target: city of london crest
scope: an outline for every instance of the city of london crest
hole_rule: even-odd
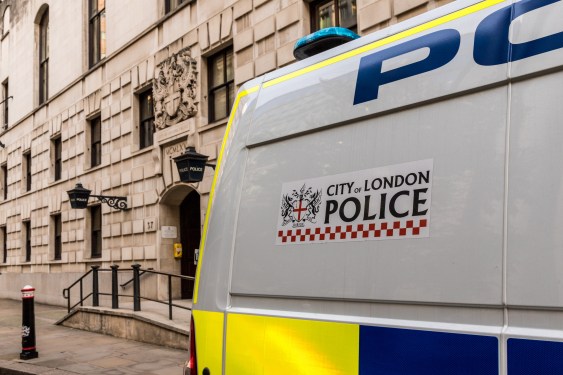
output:
[[[321,191],[317,190],[315,191],[310,187],[303,185],[299,191],[294,189],[290,194],[283,194],[281,206],[282,226],[285,226],[291,222],[292,227],[303,227],[306,222],[315,223],[316,216],[319,211],[321,202]]]
[[[174,55],[168,58],[157,66],[155,79],[153,84],[155,119],[155,128],[161,130],[167,127],[175,124],[194,116],[197,112],[196,90],[197,88],[197,63],[196,59],[192,58],[190,53],[189,48],[184,48]]]

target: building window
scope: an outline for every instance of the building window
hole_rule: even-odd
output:
[[[9,115],[9,82],[7,78],[2,84],[2,88],[3,106],[3,129],[7,129],[8,127]]]
[[[188,0],[165,0],[165,14],[167,14],[173,11],[178,8],[181,4],[185,3]]]
[[[49,40],[48,36],[49,32],[49,13],[47,9],[43,15],[40,22],[39,27],[39,103],[40,105],[47,101],[48,97],[48,71],[49,49]]]
[[[1,175],[0,177],[2,180],[2,186],[3,190],[2,195],[4,200],[7,200],[8,192],[8,171],[7,164],[4,164],[0,166],[0,171]]]
[[[25,192],[27,192],[31,191],[32,181],[32,174],[31,169],[32,161],[31,152],[26,152],[28,153],[23,154],[22,163],[23,161],[23,170],[24,184]]]
[[[31,222],[26,220],[23,224],[24,234],[23,232],[24,237],[25,251],[25,261],[30,263],[31,259]]]
[[[62,223],[61,214],[51,216],[51,220],[53,227],[53,239],[54,253],[53,260],[61,260],[62,254],[62,236],[61,238],[62,230]]]
[[[102,255],[102,219],[101,206],[97,205],[90,208],[91,226],[91,258],[100,258]]]
[[[315,1],[311,3],[312,27],[312,31],[317,31],[324,28],[338,26],[350,29],[355,32],[357,31],[357,13],[356,0],[322,0],[320,1]]]
[[[105,0],[89,0],[89,49],[90,67],[94,66],[100,61],[106,57],[106,23],[105,4]]]
[[[152,90],[147,90],[139,95],[139,102],[140,110],[139,108],[140,127],[139,131],[140,137],[140,149],[154,145],[153,144],[154,126],[154,116],[153,97]]]
[[[54,176],[54,180],[57,181],[61,179],[62,165],[62,142],[60,137],[58,138],[53,139],[52,143],[53,151],[53,158]]]
[[[7,246],[7,235],[6,226],[2,226],[1,228],[0,226],[0,234],[1,238],[0,240],[2,244],[2,263],[7,263],[7,255],[8,251]]]
[[[91,167],[97,166],[101,164],[102,151],[101,142],[101,117],[99,116],[90,120],[90,142],[91,154],[90,152]]]
[[[235,92],[234,86],[233,51],[231,47],[212,56],[208,59],[209,81],[209,112],[210,122],[219,120],[228,116],[234,101]]]

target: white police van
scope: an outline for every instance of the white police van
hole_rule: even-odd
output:
[[[205,222],[194,298],[190,367],[193,374],[559,374],[563,374],[563,0],[459,0],[416,18],[337,47],[246,83],[238,93],[221,151]]]

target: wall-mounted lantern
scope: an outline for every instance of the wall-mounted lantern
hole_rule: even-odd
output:
[[[81,183],[77,183],[74,189],[68,190],[67,193],[70,200],[71,208],[78,209],[84,209],[87,207],[88,201],[90,197],[98,198],[100,202],[108,204],[110,207],[121,210],[127,210],[127,197],[112,196],[94,195],[90,195],[91,191],[83,187]]]
[[[185,153],[174,158],[179,174],[181,182],[198,182],[202,181],[205,167],[206,165],[215,169],[215,165],[206,163],[209,157],[205,155],[197,153],[194,147],[186,147]]]

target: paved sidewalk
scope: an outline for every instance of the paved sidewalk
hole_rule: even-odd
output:
[[[182,374],[182,366],[188,357],[188,352],[74,329],[54,325],[55,322],[66,314],[66,308],[35,304],[36,341],[39,358],[25,361],[19,359],[21,348],[21,301],[0,299],[0,375],[9,374],[37,374],[48,375],[81,374],[119,375],[124,374],[169,375]]]

